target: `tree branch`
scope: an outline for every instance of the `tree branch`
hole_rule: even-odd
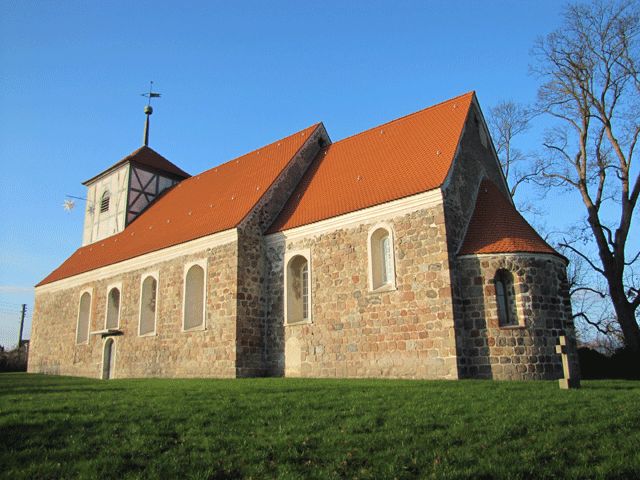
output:
[[[588,287],[579,287],[572,290],[570,292],[570,296],[580,291],[588,291],[593,293],[597,295],[601,298],[606,298],[606,294],[602,292],[592,288]]]
[[[567,244],[565,239],[564,243],[560,243],[559,246],[565,248],[567,248],[585,260],[591,267],[593,269],[599,273],[603,275],[605,275],[605,271],[598,267],[584,254],[568,243]]]
[[[580,312],[572,315],[572,319],[581,318],[587,323],[595,328],[601,333],[605,335],[607,335],[611,332],[607,329],[602,327],[599,322],[597,322],[591,321],[585,312]]]

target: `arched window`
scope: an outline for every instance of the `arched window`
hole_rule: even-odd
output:
[[[157,293],[157,281],[155,277],[150,274],[143,279],[141,286],[140,309],[139,331],[139,335],[147,335],[155,332]]]
[[[110,200],[110,194],[108,190],[102,194],[100,204],[100,213],[103,213],[108,211],[109,210]]]
[[[109,290],[108,294],[107,303],[107,311],[105,327],[107,329],[117,329],[119,325],[120,307],[120,290],[116,287],[114,287]]]
[[[385,227],[379,227],[370,232],[369,237],[369,268],[370,290],[376,290],[383,287],[390,288],[395,288],[395,273],[394,258],[392,234],[390,229]]]
[[[186,274],[185,279],[184,308],[184,313],[183,330],[189,330],[204,327],[205,283],[205,272],[202,266],[195,264],[189,267]]]
[[[515,300],[515,292],[513,279],[513,275],[507,270],[501,269],[496,272],[494,281],[496,294],[496,298],[499,326],[513,326],[518,325],[517,310]]]
[[[295,254],[288,260],[285,275],[286,290],[285,292],[286,310],[286,323],[291,324],[311,320],[311,300],[310,277],[309,260],[303,254]]]
[[[77,326],[76,343],[80,344],[88,341],[90,323],[91,303],[91,294],[88,292],[84,292],[81,296],[79,305],[79,309]]]

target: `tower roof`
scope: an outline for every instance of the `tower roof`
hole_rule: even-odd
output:
[[[483,180],[479,190],[474,211],[469,224],[464,242],[458,253],[460,255],[494,253],[548,253],[560,256],[529,224],[508,200],[503,195],[496,185],[488,180]]]
[[[155,151],[147,146],[142,146],[99,174],[83,182],[83,185],[87,185],[105,174],[114,170],[127,162],[131,162],[170,174],[181,179],[191,177],[188,173],[184,171]]]

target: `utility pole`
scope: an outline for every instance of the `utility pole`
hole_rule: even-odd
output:
[[[22,341],[24,322],[26,314],[26,304],[22,304],[21,315],[20,327],[19,332],[19,336],[18,349],[20,349],[22,345]]]

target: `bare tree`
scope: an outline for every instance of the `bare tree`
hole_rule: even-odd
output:
[[[518,187],[525,183],[536,180],[540,173],[537,163],[531,162],[529,156],[516,147],[516,138],[527,131],[530,127],[530,123],[533,116],[532,111],[520,104],[508,100],[500,103],[489,110],[489,127],[503,171],[509,187],[511,197],[515,196]]]
[[[593,278],[598,274],[591,269],[582,257],[565,248],[560,250],[570,259],[567,275],[569,286],[569,294],[571,298],[573,310],[573,318],[578,336],[584,344],[599,345],[598,350],[611,355],[623,342],[622,334],[619,324],[616,319],[607,291],[606,284],[599,278]]]
[[[563,27],[539,40],[533,50],[538,63],[534,68],[544,82],[538,93],[539,110],[557,119],[557,125],[547,136],[545,143],[549,153],[542,176],[549,186],[561,186],[578,193],[585,207],[586,222],[597,259],[581,246],[579,242],[565,241],[562,246],[580,256],[592,269],[603,277],[627,348],[636,351],[640,350],[640,331],[636,315],[640,301],[639,279],[633,268],[640,255],[626,250],[640,191],[640,173],[636,165],[632,165],[636,145],[640,132],[640,87],[638,37],[640,30],[640,19],[635,2],[595,2],[591,4],[572,4],[565,9]]]

